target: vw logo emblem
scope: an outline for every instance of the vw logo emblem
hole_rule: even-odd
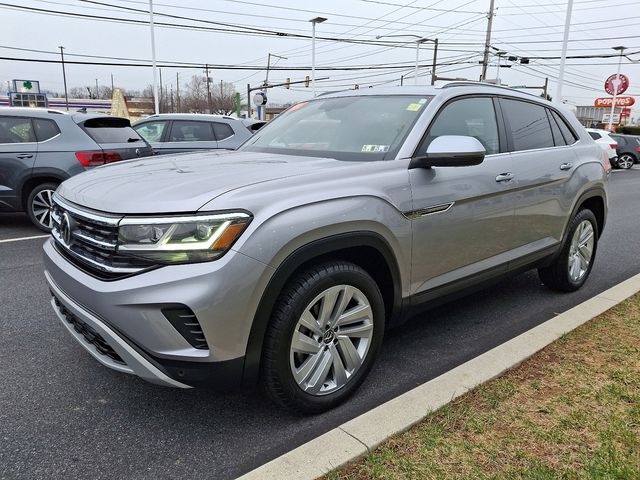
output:
[[[72,220],[70,216],[65,212],[62,217],[60,228],[60,235],[64,244],[67,246],[70,246],[72,242]]]

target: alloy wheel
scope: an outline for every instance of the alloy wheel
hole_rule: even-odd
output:
[[[573,282],[578,282],[587,272],[592,259],[595,239],[593,226],[590,221],[584,220],[578,226],[573,235],[569,253],[569,259],[568,266],[569,276]]]
[[[634,163],[634,160],[630,155],[626,154],[619,157],[618,162],[618,166],[622,169],[628,169],[632,167]]]
[[[294,329],[290,347],[290,365],[294,380],[303,391],[312,395],[324,395],[332,393],[345,386],[362,366],[372,341],[374,328],[372,306],[362,291],[350,285],[338,285],[326,289],[312,300],[305,308]]]
[[[52,197],[55,190],[43,189],[35,195],[32,201],[31,207],[34,217],[42,227],[49,229],[53,227],[52,213],[53,205]]]

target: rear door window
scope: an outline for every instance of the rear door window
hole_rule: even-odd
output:
[[[35,133],[32,126],[31,119],[23,117],[0,117],[0,143],[28,143],[36,141]]]
[[[167,127],[168,121],[153,121],[134,126],[134,130],[148,142],[153,143],[161,142],[164,134]]]
[[[554,142],[550,124],[544,107],[540,105],[520,100],[501,98],[501,105],[507,120],[507,131],[510,132],[513,144],[513,151],[520,151],[553,147]]]
[[[195,121],[181,121],[173,121],[169,138],[169,142],[187,142],[210,141],[216,141],[211,126],[209,122]]]
[[[439,136],[448,135],[471,136],[479,140],[485,148],[486,154],[494,154],[499,152],[499,137],[495,111],[492,98],[488,97],[474,97],[455,100],[445,106],[440,112],[431,126],[428,134],[420,148],[421,153],[425,151],[433,140]]]
[[[100,117],[86,120],[82,125],[83,128],[89,135],[93,139],[99,144],[118,143],[134,143],[138,142],[143,143],[143,141],[139,134],[130,126],[129,120],[121,118],[111,117]]]
[[[219,141],[229,138],[234,135],[234,131],[229,125],[224,123],[215,122],[212,124],[216,139]]]
[[[38,142],[43,142],[52,138],[61,133],[55,121],[47,119],[33,118],[33,123],[35,131],[35,135]]]

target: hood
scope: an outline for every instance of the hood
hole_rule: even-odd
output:
[[[194,212],[213,199],[235,189],[273,180],[302,175],[323,169],[344,167],[348,163],[332,159],[234,151],[210,151],[179,155],[165,155],[115,163],[87,171],[63,182],[57,193],[73,203],[103,212],[130,214],[146,214]]]

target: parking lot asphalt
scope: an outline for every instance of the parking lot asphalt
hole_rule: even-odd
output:
[[[184,391],[155,386],[136,378],[103,368],[68,335],[52,312],[42,272],[41,239],[0,243],[0,295],[3,310],[0,316],[0,479],[81,478],[233,478],[275,457],[541,323],[640,271],[640,169],[635,169],[611,174],[608,224],[601,239],[592,275],[582,290],[571,294],[555,294],[541,285],[535,272],[527,273],[421,315],[387,335],[380,360],[360,390],[346,405],[316,417],[299,417],[286,414],[258,394],[224,394],[195,389]],[[0,240],[41,234],[21,215],[0,214]]]

